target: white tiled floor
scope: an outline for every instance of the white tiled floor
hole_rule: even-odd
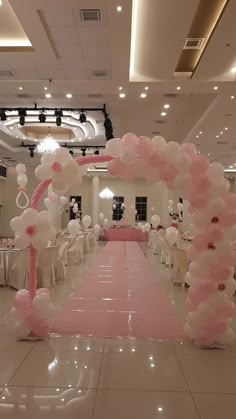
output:
[[[106,340],[93,338],[67,337],[51,337],[48,341],[30,342],[16,342],[12,340],[2,324],[0,328],[1,337],[0,346],[0,419],[32,419],[70,419],[198,419],[236,419],[236,376],[233,369],[236,364],[236,344],[227,350],[200,350],[187,341],[174,342],[164,341],[142,341],[134,339],[121,339]],[[70,270],[67,281],[58,284],[51,291],[52,297],[59,311],[74,289],[78,287],[94,259],[99,248],[89,254],[81,265]],[[182,288],[172,286],[167,269],[159,264],[159,257],[147,255],[157,274],[157,278],[170,298],[179,316],[184,319],[186,313],[185,304],[186,291]],[[3,317],[11,306],[14,294],[12,290],[0,289],[0,316]]]

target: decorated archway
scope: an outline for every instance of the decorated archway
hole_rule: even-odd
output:
[[[15,245],[19,248],[30,246],[29,281],[29,290],[20,290],[16,295],[10,315],[11,323],[19,337],[26,337],[31,334],[44,337],[49,331],[48,320],[52,306],[47,289],[37,289],[36,266],[37,252],[47,246],[50,229],[50,221],[47,211],[38,212],[38,205],[44,192],[50,184],[57,195],[62,196],[73,182],[81,182],[84,165],[99,162],[108,162],[108,172],[114,176],[119,176],[128,181],[141,176],[145,177],[148,182],[164,182],[169,189],[174,190],[184,199],[189,201],[189,210],[192,219],[193,241],[187,250],[187,256],[191,263],[187,275],[188,281],[191,285],[188,291],[186,304],[189,311],[185,326],[185,334],[200,346],[205,347],[229,344],[234,338],[234,333],[231,327],[232,316],[236,313],[232,298],[236,288],[233,275],[236,262],[236,255],[233,248],[233,243],[236,238],[236,195],[229,193],[229,183],[224,177],[224,167],[218,163],[210,163],[206,157],[198,154],[194,144],[186,143],[181,145],[175,142],[167,142],[160,136],[151,139],[147,137],[139,137],[129,132],[120,139],[116,138],[109,141],[106,146],[106,155],[80,157],[74,160],[66,149],[60,147],[51,155],[44,155],[39,166],[35,169],[35,174],[41,181],[30,201],[30,208],[26,209],[20,217],[15,217],[11,222],[11,226],[15,233]],[[26,168],[20,163],[16,168],[19,180],[24,178]],[[20,191],[24,192],[24,183],[22,179]]]

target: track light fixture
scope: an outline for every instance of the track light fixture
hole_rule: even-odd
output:
[[[57,126],[61,126],[61,119],[63,115],[62,109],[56,109],[55,112],[56,120],[56,124]]]
[[[105,130],[106,140],[108,141],[113,138],[114,138],[113,133],[113,128],[112,123],[108,114],[106,112],[105,117],[104,126]]]
[[[1,121],[6,121],[7,119],[6,112],[5,114],[5,109],[0,109],[0,117]]]
[[[19,108],[19,118],[20,116],[19,121],[21,126],[24,126],[25,124],[25,117],[27,114],[26,110],[25,108],[21,108],[20,110]]]
[[[94,154],[95,155],[99,155],[99,149],[95,149]]]
[[[86,115],[83,111],[82,109],[82,112],[81,112],[79,117],[80,123],[85,123],[86,121]]]
[[[73,157],[74,153],[73,150],[69,150],[70,155]]]
[[[83,156],[85,157],[86,155],[86,147],[81,147],[82,155]]]
[[[30,156],[32,158],[34,158],[34,151],[35,147],[33,146],[29,146]]]
[[[42,111],[39,115],[39,119],[40,123],[45,123],[46,121],[46,116]]]

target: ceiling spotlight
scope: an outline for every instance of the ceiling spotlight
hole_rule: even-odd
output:
[[[19,90],[23,90],[23,87],[21,86],[20,85]]]
[[[69,150],[69,153],[72,157],[74,154],[73,150]]]
[[[219,138],[219,135],[216,135],[216,138]]]
[[[47,88],[45,85],[44,90],[48,90],[48,86]]]
[[[71,99],[72,98],[72,94],[71,93],[67,93],[66,96],[66,98]]]
[[[236,97],[232,95],[231,98],[232,99],[234,99]]]
[[[145,90],[148,90],[150,88],[147,86],[146,85]]]
[[[199,135],[196,135],[196,138],[199,138]]]
[[[123,90],[123,87],[120,86],[119,89],[120,91]]]
[[[46,121],[46,116],[42,111],[39,115],[38,120],[39,118],[40,123],[45,123]]]
[[[228,127],[225,127],[225,130],[228,130]]]
[[[202,131],[199,131],[199,134],[202,134]]]
[[[97,149],[94,151],[94,155],[99,155],[99,149]]]
[[[116,10],[118,10],[116,11],[120,13],[122,10],[122,6],[118,5],[120,6],[117,6]]]
[[[86,155],[86,147],[81,147],[82,155],[84,158]]]
[[[179,90],[182,88],[179,86],[178,85],[176,89]]]
[[[214,90],[218,90],[218,86],[214,86]]]
[[[61,119],[63,115],[63,113],[61,109],[56,109],[55,112],[56,120],[56,124],[57,126],[61,126],[62,119]]]
[[[168,114],[165,112],[161,112],[161,116],[166,116]]]
[[[221,131],[220,134],[223,135],[223,131]]]
[[[20,108],[18,114],[19,112],[19,118],[20,116],[19,121],[20,125],[23,126],[25,125],[25,116],[27,115],[26,110],[25,108]]]
[[[126,96],[126,94],[124,93],[120,93],[119,96],[121,98],[125,98]]]
[[[51,98],[53,96],[49,93],[46,93],[45,96],[47,98]]]
[[[0,109],[0,117],[1,121],[6,121],[7,119],[7,117],[4,109]]]
[[[170,105],[169,104],[165,104],[164,107],[165,109],[169,109],[170,107]]]
[[[232,170],[233,166],[232,165],[228,167],[230,167]]]
[[[208,156],[210,156],[210,153],[208,153]]]
[[[234,73],[236,73],[236,66],[232,67],[231,71]]]
[[[146,98],[147,96],[147,94],[145,93],[141,93],[140,96],[142,98]]]
[[[30,146],[29,149],[30,153],[30,157],[33,158],[34,158],[34,146]]]
[[[85,123],[86,121],[86,114],[82,111],[80,114],[79,119],[80,123]]]

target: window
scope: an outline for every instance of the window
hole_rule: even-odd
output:
[[[147,197],[136,197],[136,208],[137,212],[136,217],[136,221],[146,221],[147,219]]]
[[[78,213],[81,217],[82,213],[81,211],[82,203],[82,197],[80,196],[70,196],[70,203],[72,199],[75,199],[75,203],[79,204],[78,205],[78,210],[79,210],[77,214],[74,214],[73,211],[73,207],[70,207],[70,220],[75,219]]]
[[[114,196],[113,199],[112,205],[116,205],[115,209],[114,207],[113,210],[113,214],[112,219],[115,221],[120,221],[122,217],[123,213],[123,209],[121,207],[122,203],[124,203],[124,197],[118,196]]]

